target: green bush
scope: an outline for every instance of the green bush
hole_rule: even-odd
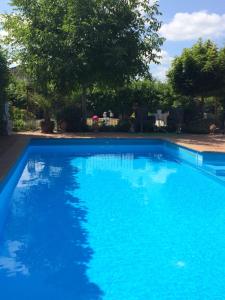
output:
[[[13,121],[13,130],[16,131],[25,131],[26,129],[26,122],[24,120],[20,119],[17,119]]]
[[[112,110],[112,111],[117,117],[121,116],[126,117],[131,115],[133,111],[133,107],[135,103],[146,106],[149,112],[154,112],[158,109],[165,111],[169,110],[173,103],[177,98],[173,93],[170,86],[168,84],[155,81],[147,80],[142,80],[138,81],[135,81],[128,85],[123,87],[116,90],[106,90],[98,88],[94,89],[88,96],[87,106],[88,110],[93,114],[102,115],[104,111]]]
[[[35,119],[35,116],[31,113],[23,109],[18,108],[13,106],[10,110],[11,119],[13,124],[13,130],[16,131],[22,131],[35,129],[32,121],[33,120]]]

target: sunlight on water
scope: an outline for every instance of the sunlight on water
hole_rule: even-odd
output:
[[[20,299],[27,300],[76,300],[177,300],[222,299],[225,292],[224,280],[225,276],[225,188],[188,165],[178,163],[171,157],[160,152],[152,153],[94,154],[87,156],[70,155],[65,149],[65,153],[31,153],[21,177],[10,198],[11,203],[0,243],[0,285],[2,300]]]

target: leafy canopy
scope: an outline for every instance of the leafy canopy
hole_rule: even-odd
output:
[[[168,74],[169,80],[173,87],[175,91],[181,94],[188,96],[205,97],[209,96],[214,95],[216,89],[218,89],[219,75],[220,64],[219,61],[219,51],[217,47],[214,43],[209,40],[205,42],[199,40],[193,47],[188,49],[184,49],[184,50],[181,56],[175,58],[170,69]]]
[[[47,94],[49,90],[53,90],[60,94],[68,94],[77,86],[84,86],[89,87],[95,84],[114,86],[122,85],[137,76],[149,76],[149,62],[157,62],[157,55],[164,40],[157,34],[161,24],[157,19],[160,14],[157,3],[150,5],[149,0],[44,0],[31,1],[25,0],[12,0],[11,4],[15,7],[16,14],[5,16],[4,28],[9,34],[7,39],[15,59],[20,61],[25,67],[27,72],[35,83],[40,92]]]

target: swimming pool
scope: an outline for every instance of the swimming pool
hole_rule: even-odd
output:
[[[211,170],[222,169],[225,161],[224,156],[210,153],[201,154],[160,140],[126,140],[101,139],[97,140],[34,140],[27,148],[2,188],[0,196],[0,298],[4,300],[19,299],[68,300],[146,300],[183,299],[187,300],[204,299],[224,299],[225,290],[225,185],[222,172],[218,173]]]

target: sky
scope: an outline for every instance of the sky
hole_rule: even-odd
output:
[[[160,8],[162,14],[162,20],[163,24],[160,31],[161,35],[167,38],[162,48],[162,57],[160,66],[152,66],[151,71],[155,77],[161,80],[165,80],[167,71],[174,57],[180,55],[184,48],[191,47],[201,36],[204,40],[209,38],[216,42],[219,47],[225,46],[225,0],[159,0]]]
[[[174,57],[181,54],[183,49],[187,47],[191,47],[201,36],[204,39],[209,38],[216,42],[219,47],[225,46],[225,0],[159,0],[160,10],[162,13],[162,20],[163,24],[160,30],[160,34],[166,38],[166,40],[162,48],[161,56],[162,56],[160,65],[155,65],[151,66],[151,71],[153,76],[161,80],[165,80],[167,71]],[[10,12],[11,8],[8,4],[8,0],[0,0],[0,13]]]

